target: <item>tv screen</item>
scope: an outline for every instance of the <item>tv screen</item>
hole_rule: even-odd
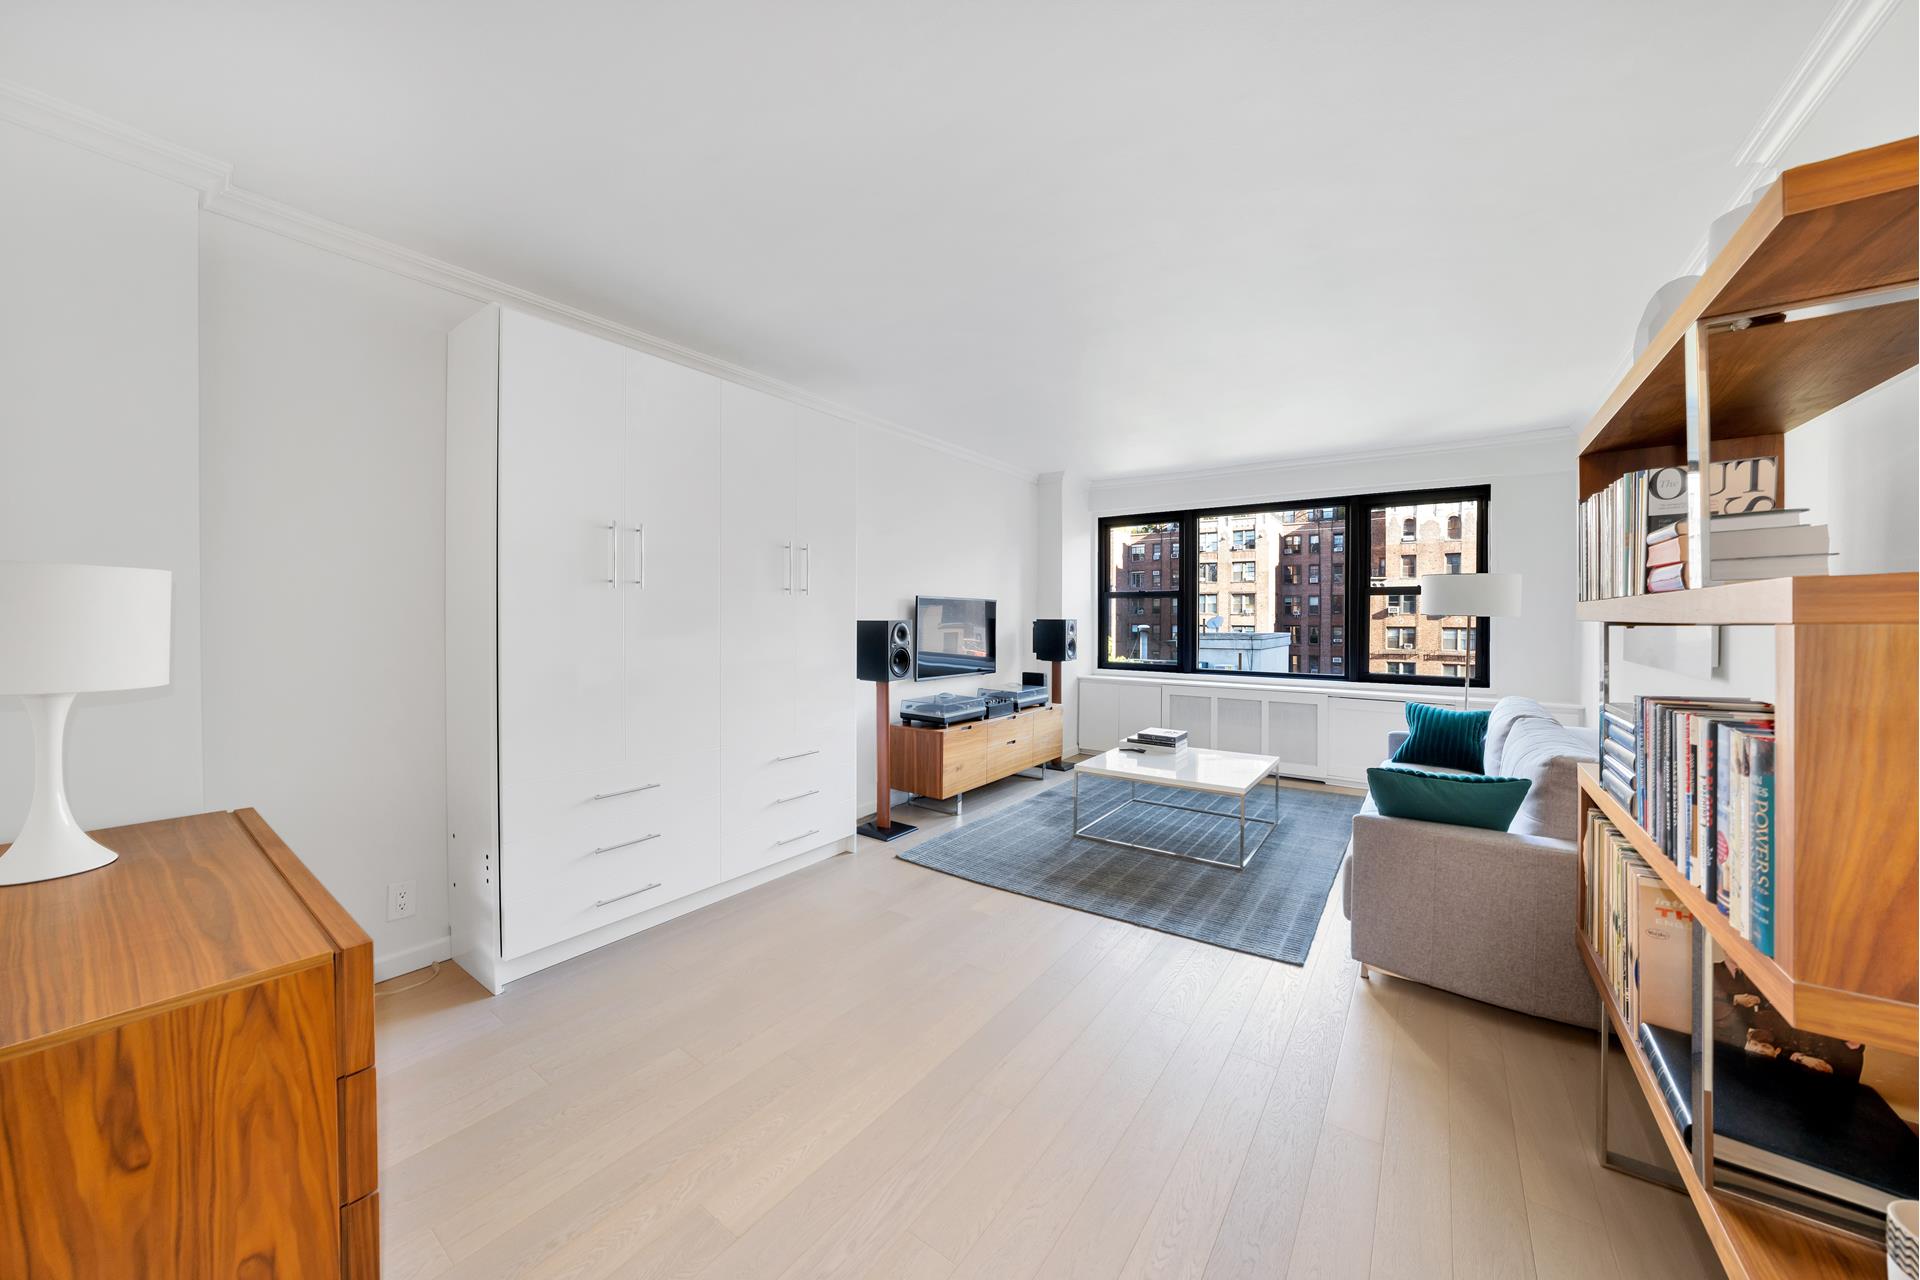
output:
[[[967,675],[991,674],[997,671],[996,644],[996,604],[994,600],[921,596],[916,599],[915,636],[915,680]]]

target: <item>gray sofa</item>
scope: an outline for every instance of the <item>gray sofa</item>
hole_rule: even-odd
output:
[[[1507,832],[1381,817],[1369,797],[1354,821],[1343,873],[1343,909],[1350,923],[1350,954],[1364,965],[1506,1008],[1591,1028],[1598,1017],[1598,1000],[1575,948],[1578,885],[1576,764],[1596,758],[1592,730],[1568,730],[1530,698],[1501,698],[1490,715],[1484,760],[1486,774],[1527,778],[1533,786]],[[1396,733],[1389,744],[1389,755],[1405,735]]]

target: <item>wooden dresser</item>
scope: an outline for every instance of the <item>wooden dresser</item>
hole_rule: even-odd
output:
[[[1059,705],[1048,705],[1000,718],[938,728],[896,724],[889,727],[891,782],[894,787],[934,799],[949,799],[963,792],[1061,757],[1063,715]]]
[[[0,888],[0,1275],[10,1280],[291,1280],[320,1277],[365,1280],[379,1273],[371,940],[254,810],[152,822],[92,833],[122,856],[108,867],[59,880]]]

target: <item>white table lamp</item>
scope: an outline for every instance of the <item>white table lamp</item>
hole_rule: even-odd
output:
[[[0,561],[0,693],[22,696],[35,739],[35,777],[30,810],[18,837],[0,859],[0,885],[24,884],[76,874],[107,865],[118,856],[90,838],[77,824],[67,801],[64,778],[65,728],[76,694],[157,687],[169,684],[171,573],[166,570]]]
[[[1521,575],[1508,573],[1478,573],[1474,574],[1428,574],[1419,576],[1421,615],[1431,618],[1466,616],[1474,623],[1468,630],[1468,658],[1463,679],[1462,706],[1466,707],[1474,665],[1473,645],[1480,618],[1519,616],[1521,601]]]

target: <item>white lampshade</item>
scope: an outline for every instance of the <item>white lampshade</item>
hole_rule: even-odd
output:
[[[171,572],[164,570],[67,564],[0,562],[0,694],[71,694],[155,687],[169,683]]]
[[[1432,574],[1419,576],[1420,610],[1423,616],[1511,617],[1519,615],[1521,602],[1521,575],[1509,573],[1482,573],[1478,574]]]
[[[118,856],[85,834],[68,806],[64,776],[66,721],[76,694],[154,687],[169,683],[171,574],[165,570],[0,561],[0,693],[21,695],[35,740],[35,771],[31,807],[18,837],[0,857],[0,886],[25,884],[89,871],[109,864]]]

